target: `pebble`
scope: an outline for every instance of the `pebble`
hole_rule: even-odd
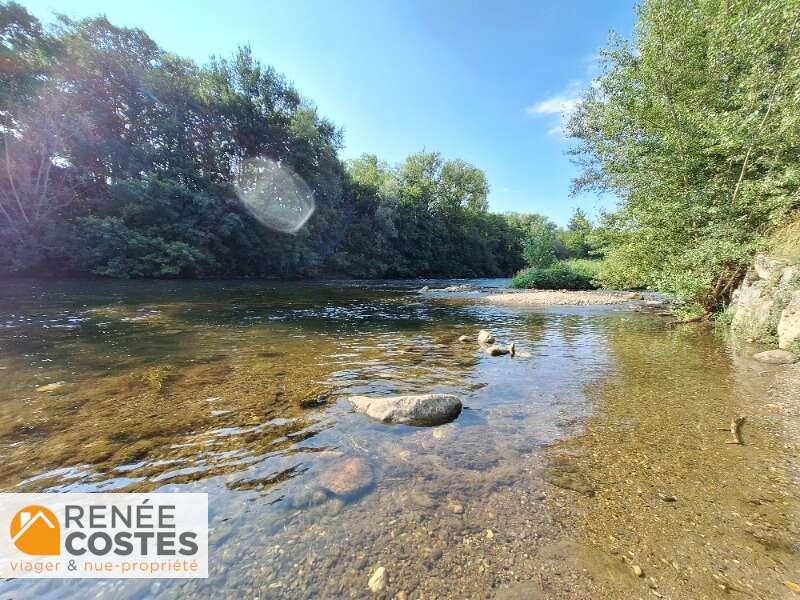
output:
[[[58,389],[64,385],[64,382],[56,382],[54,383],[48,384],[37,387],[36,390],[38,392],[42,392],[44,393],[54,391]]]
[[[368,582],[368,587],[373,593],[377,593],[385,589],[386,585],[386,568],[381,566],[376,569],[373,573]]]
[[[494,534],[492,530],[491,529],[487,529],[486,532],[486,538],[488,539],[492,539],[494,538]]]
[[[638,577],[642,577],[644,573],[643,572],[642,568],[638,565],[633,565],[632,568],[634,574]]]
[[[464,510],[462,505],[459,503],[454,502],[449,505],[450,511],[456,514],[462,514]]]

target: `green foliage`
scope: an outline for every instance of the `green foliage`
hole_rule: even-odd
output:
[[[592,281],[596,281],[599,276],[603,261],[596,259],[586,259],[576,258],[563,261],[571,270],[587,278]]]
[[[467,276],[505,276],[522,268],[522,232],[512,219],[487,212],[488,181],[481,170],[461,160],[445,160],[437,153],[423,152],[409,156],[404,163],[394,168],[369,155],[345,165],[340,160],[341,132],[271,68],[260,64],[246,46],[229,59],[214,57],[203,67],[164,51],[141,30],[115,27],[103,17],[76,21],[59,16],[56,25],[47,29],[17,3],[0,3],[0,63],[14,67],[0,70],[0,125],[11,131],[0,138],[0,267],[0,272],[72,271],[115,277],[305,276],[338,275],[362,277]],[[267,229],[252,217],[237,197],[232,182],[244,160],[266,158],[289,168],[310,187],[317,208],[300,232],[290,235]]]
[[[597,269],[593,263],[598,261],[561,261],[544,268],[529,268],[516,275],[512,280],[511,287],[516,288],[551,289],[585,290],[594,289],[598,287],[593,280]]]
[[[633,43],[614,38],[603,54],[603,73],[583,98],[568,127],[578,144],[573,151],[584,169],[574,188],[612,192],[622,201],[618,211],[601,219],[599,230],[590,237],[606,260],[600,277],[607,286],[651,286],[698,302],[708,311],[721,306],[744,266],[763,243],[766,234],[798,206],[800,171],[796,158],[800,149],[800,114],[795,107],[800,91],[800,0],[733,1],[721,6],[716,0],[646,0],[641,6]]]
[[[593,232],[593,226],[582,210],[577,208],[573,213],[566,229],[562,230],[557,233],[558,240],[563,248],[563,258],[569,257],[582,258],[588,257],[591,249],[590,238]]]

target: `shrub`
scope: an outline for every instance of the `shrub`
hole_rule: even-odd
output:
[[[522,271],[514,277],[510,287],[517,288],[585,290],[598,288],[593,282],[593,275],[587,271],[598,268],[594,265],[589,266],[582,263],[592,263],[600,261],[591,261],[581,260],[579,261],[564,261],[545,268],[532,268]],[[576,262],[581,264],[574,266]]]
[[[567,266],[573,271],[588,278],[594,282],[598,280],[598,277],[601,267],[603,261],[596,259],[577,258],[564,261]],[[600,287],[599,285],[595,285],[595,287]]]

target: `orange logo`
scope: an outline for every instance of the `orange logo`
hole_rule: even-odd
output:
[[[34,505],[21,508],[12,518],[10,532],[13,544],[21,551],[30,555],[60,555],[60,525],[54,513],[45,507]]]

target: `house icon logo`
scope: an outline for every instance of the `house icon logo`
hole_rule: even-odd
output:
[[[30,505],[19,510],[12,518],[10,530],[11,539],[16,548],[28,555],[51,556],[60,554],[60,524],[54,513],[47,508],[36,505]]]

